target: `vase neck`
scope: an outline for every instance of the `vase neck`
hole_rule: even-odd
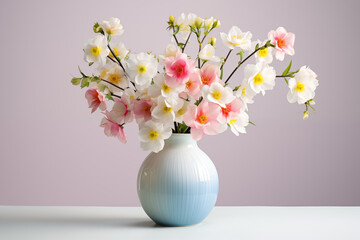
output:
[[[179,134],[173,133],[170,137],[170,138],[165,140],[165,148],[181,146],[197,146],[197,142],[194,140],[190,134]]]

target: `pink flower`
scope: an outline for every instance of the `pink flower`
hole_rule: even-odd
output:
[[[279,27],[276,31],[272,30],[268,33],[268,39],[271,40],[271,43],[276,46],[275,49],[275,56],[277,60],[283,61],[285,54],[285,53],[291,55],[291,56],[295,54],[294,48],[295,34],[286,31],[283,27]]]
[[[205,101],[202,101],[197,108],[195,105],[188,106],[189,108],[183,119],[186,124],[191,127],[191,134],[194,140],[200,140],[205,134],[210,135],[215,135],[223,131],[221,124],[217,120],[217,119],[221,113],[221,108],[217,104],[213,103],[209,103]]]
[[[185,91],[188,95],[196,100],[201,96],[201,79],[200,72],[198,71],[194,71],[190,76],[189,80],[185,83],[186,89],[185,87]]]
[[[177,54],[177,56],[175,57],[167,57],[164,62],[167,75],[166,79],[165,80],[166,84],[170,86],[181,85],[185,84],[188,80],[190,76],[190,75],[195,67],[195,62],[187,57],[187,55],[182,53],[183,54]]]
[[[219,115],[218,119],[220,123],[228,123],[228,122],[233,114],[239,114],[242,108],[243,103],[242,102],[240,99],[236,98],[233,101],[228,104],[225,104],[226,107],[224,108],[221,107],[221,115]]]
[[[106,136],[111,136],[116,137],[118,138],[120,142],[125,143],[127,142],[125,132],[123,128],[123,124],[121,125],[113,120],[113,118],[112,120],[110,114],[107,110],[104,115],[107,116],[103,118],[100,125],[102,127],[104,127],[104,132]]]
[[[153,105],[153,103],[151,100],[147,100],[144,99],[137,101],[134,102],[134,113],[136,118],[144,118],[145,121],[147,121],[151,119],[152,118],[151,113],[151,109]]]
[[[103,93],[99,92],[97,88],[95,87],[91,87],[93,88],[88,89],[85,94],[85,98],[86,98],[88,102],[89,108],[92,108],[91,114],[92,113],[98,109],[96,108],[100,108],[100,110],[105,111],[106,109],[105,96]]]
[[[201,81],[203,85],[207,85],[210,86],[213,82],[221,80],[219,79],[220,75],[220,68],[218,65],[207,62],[204,65],[201,69],[200,71]]]
[[[134,116],[133,112],[129,110],[129,107],[124,100],[116,98],[112,109],[109,114],[110,118],[117,123],[122,124],[131,122],[133,120]]]

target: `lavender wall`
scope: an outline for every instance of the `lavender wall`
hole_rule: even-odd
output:
[[[1,51],[0,66],[1,70],[0,167],[0,204],[17,205],[88,205],[137,206],[136,183],[137,172],[147,153],[142,151],[137,140],[137,127],[133,123],[127,130],[129,144],[123,145],[115,139],[106,137],[99,125],[101,114],[97,113],[91,115],[84,97],[84,91],[70,85],[71,76],[77,76],[77,64],[87,72],[91,70],[82,62],[82,46],[92,35],[92,23],[114,16],[120,17],[126,32],[121,38],[128,48],[138,52],[152,50],[157,53],[162,53],[170,38],[165,29],[168,15],[191,11],[203,17],[212,16],[221,19],[222,27],[214,33],[218,36],[219,31],[227,31],[234,24],[245,30],[251,30],[254,38],[265,39],[268,31],[281,25],[296,34],[295,49],[297,54],[292,58],[295,68],[307,64],[319,75],[320,86],[317,91],[317,112],[307,121],[301,120],[302,106],[288,103],[286,99],[287,87],[280,79],[274,91],[268,91],[265,97],[258,96],[249,111],[251,119],[257,126],[248,128],[248,134],[236,137],[229,131],[221,135],[208,137],[200,141],[198,145],[212,158],[218,169],[220,180],[220,192],[217,205],[360,205],[359,102],[360,79],[359,74],[359,14],[360,6],[359,1],[240,1],[144,1],[138,4],[131,1],[102,1],[83,0],[79,1],[2,1],[0,5],[1,33],[0,41]],[[288,56],[284,62],[274,65],[281,73],[290,59]],[[226,53],[219,38],[217,53]],[[231,80],[240,82],[242,77],[239,73]],[[226,69],[226,75],[230,70],[230,64]]]

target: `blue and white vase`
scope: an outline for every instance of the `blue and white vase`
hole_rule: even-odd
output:
[[[193,140],[190,134],[173,134],[169,139],[165,140],[165,145],[163,150],[158,153],[150,153],[144,161],[139,171],[137,185],[137,191],[142,206],[147,215],[157,224],[169,226],[182,226],[196,224],[205,219],[214,207],[217,199],[219,184],[217,171],[213,163],[207,155],[197,146],[197,142]]]

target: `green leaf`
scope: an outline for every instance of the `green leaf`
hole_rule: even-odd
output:
[[[249,124],[251,124],[255,126],[256,126],[253,122],[249,121]]]
[[[259,47],[259,43],[258,43],[255,48],[256,51]]]
[[[235,92],[236,91],[242,86],[240,85],[238,86],[236,86],[233,91]]]
[[[203,99],[203,97],[200,97],[199,100],[196,101],[195,104],[197,106],[200,104]]]
[[[93,62],[91,62],[90,61],[89,66],[91,66],[95,63]]]
[[[85,77],[83,79],[82,77],[81,83],[80,87],[81,85],[81,89],[82,88],[90,86],[89,85],[89,78]]]
[[[173,34],[176,35],[179,31],[180,29],[178,25],[175,25],[173,29]]]
[[[288,86],[288,81],[285,77],[284,79],[285,81]]]
[[[97,86],[99,91],[102,92],[104,92],[108,87],[103,84],[98,84],[98,86]]]
[[[110,93],[106,95],[106,98],[109,100],[115,101],[114,100]]]
[[[184,43],[178,43],[178,46],[182,49],[184,47]]]
[[[81,75],[85,78],[87,77],[81,70],[79,66],[78,67],[79,71]]]
[[[81,78],[74,78],[76,77],[72,78],[71,83],[75,86],[79,85],[81,81]]]
[[[265,46],[266,49],[268,47],[271,46],[271,40],[268,40],[264,46]]]
[[[239,52],[235,55],[239,55],[240,57],[240,63],[243,59],[244,50],[243,52],[243,50]]]
[[[286,68],[282,74],[282,76],[286,76],[289,72],[292,64],[292,59],[289,64]]]

